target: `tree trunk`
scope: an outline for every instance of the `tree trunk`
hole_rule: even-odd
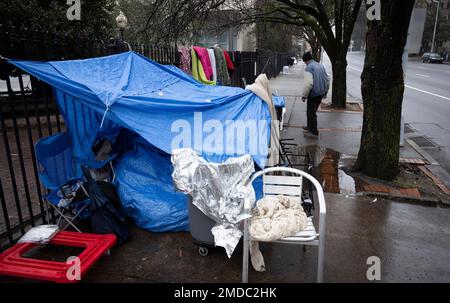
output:
[[[332,106],[336,108],[346,108],[347,88],[347,82],[346,84],[347,79],[346,75],[347,65],[346,54],[342,55],[335,60],[332,60],[332,70],[333,74],[332,91]]]
[[[312,53],[314,60],[318,61],[319,63],[321,56],[321,46],[319,45],[314,45],[316,46],[311,46],[312,52]]]
[[[398,173],[398,164],[399,160],[401,116],[404,88],[404,77],[402,65],[402,56],[406,42],[409,24],[414,4],[414,0],[381,0],[381,21],[368,21],[368,30],[366,38],[367,47],[364,68],[361,78],[362,82],[362,92],[364,107],[363,127],[360,150],[355,168],[372,177],[388,180],[393,179]]]

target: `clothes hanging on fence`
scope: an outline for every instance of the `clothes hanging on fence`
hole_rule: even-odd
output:
[[[232,76],[235,70],[235,68],[228,52],[224,50],[225,51],[223,51],[227,66],[228,72],[230,77]]]
[[[179,50],[180,56],[180,69],[184,71],[186,73],[190,75],[192,74],[191,65],[191,57],[190,48],[186,47],[179,47],[178,52]]]
[[[218,85],[229,86],[231,83],[230,75],[234,72],[234,66],[231,58],[226,51],[218,47],[208,48],[210,49],[198,46],[193,46],[192,48],[180,47],[178,50],[180,54],[180,69],[186,73],[191,75],[198,81],[203,84],[210,85]]]
[[[216,60],[217,76],[217,81],[223,85],[230,85],[230,78],[228,72],[226,61],[223,50],[219,47],[215,47],[213,48]]]
[[[213,76],[212,80],[217,83],[217,69],[216,60],[215,56],[214,51],[213,49],[207,49],[211,64]]]
[[[191,49],[192,67],[192,76],[198,81],[203,84],[210,85],[215,85],[217,84],[213,81],[207,79],[209,78],[206,77],[204,69],[200,60],[197,56],[197,55],[194,48]]]
[[[197,56],[200,61],[202,66],[207,80],[211,81],[213,77],[213,75],[211,63],[207,48],[197,46],[193,46],[193,48]]]

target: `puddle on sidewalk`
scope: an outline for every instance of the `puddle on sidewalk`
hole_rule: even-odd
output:
[[[298,147],[298,154],[309,155],[310,161],[312,165],[312,173],[322,186],[325,192],[352,195],[363,191],[364,182],[358,178],[355,178],[349,175],[345,172],[345,168],[350,168],[353,158],[345,155],[343,155],[336,151],[316,145],[309,145],[311,146]]]
[[[439,190],[429,178],[425,176],[421,176],[421,172],[414,162],[409,166],[398,167],[400,171],[395,180],[388,182],[380,180],[372,179],[363,175],[355,174],[349,175],[355,160],[354,157],[342,154],[334,150],[314,145],[298,147],[298,153],[306,156],[306,162],[311,164],[311,173],[319,182],[322,185],[324,192],[340,194],[351,196],[366,193],[384,194],[399,199],[408,199],[417,200],[425,197],[429,197],[433,198]],[[300,170],[308,171],[308,168],[304,166],[297,166]]]

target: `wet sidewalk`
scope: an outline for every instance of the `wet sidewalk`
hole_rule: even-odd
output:
[[[323,101],[318,112],[318,124],[320,135],[318,139],[313,139],[304,136],[303,126],[307,124],[306,112],[307,104],[302,99],[304,63],[300,62],[270,81],[273,92],[286,97],[286,107],[287,111],[284,120],[283,138],[291,140],[290,143],[296,144],[303,148],[312,150],[319,160],[315,161],[314,166],[320,166],[327,171],[318,172],[317,176],[328,192],[352,194],[356,192],[364,192],[381,194],[388,197],[414,199],[421,202],[426,201],[450,203],[450,175],[428,154],[411,140],[419,135],[405,125],[404,139],[400,151],[400,162],[409,166],[405,170],[415,170],[415,174],[422,174],[416,170],[421,169],[424,177],[420,182],[425,180],[427,193],[422,195],[416,187],[417,182],[412,178],[405,176],[412,183],[405,188],[397,188],[380,184],[376,179],[374,184],[367,183],[358,185],[358,180],[352,180],[341,168],[345,159],[356,160],[360,145],[363,120],[363,106],[361,100],[348,97],[346,110],[336,110],[329,107],[331,95],[331,90],[327,99]],[[342,183],[349,183],[353,189],[341,191]],[[429,193],[435,194],[439,197],[431,197]],[[440,189],[434,190],[435,185]],[[351,168],[351,163],[346,169]]]
[[[368,282],[366,275],[368,269],[367,260],[371,255],[381,258],[381,282],[450,282],[450,265],[448,261],[450,254],[450,227],[449,223],[450,210],[391,202],[381,199],[374,203],[374,198],[362,197],[353,197],[347,198],[343,195],[326,194],[326,200],[328,209],[326,243],[325,282]],[[114,250],[111,257],[104,257],[85,279],[90,282],[236,282],[241,282],[242,242],[230,260],[222,249],[213,250],[207,257],[200,256],[188,233],[168,234],[155,234],[136,229],[130,242]],[[262,250],[266,263],[267,273],[257,273],[250,268],[249,281],[257,283],[264,282],[274,283],[278,282],[293,283],[316,282],[317,247],[309,247],[305,250],[300,246],[273,244],[262,244]]]
[[[381,282],[450,282],[450,265],[448,261],[450,256],[450,210],[398,203],[380,199],[375,202],[373,198],[355,196],[347,198],[343,195],[326,194],[327,210],[327,222],[325,268],[325,282],[368,282],[366,274],[369,267],[366,262],[369,257],[376,256],[381,259]],[[103,258],[86,278],[87,282],[186,282],[239,283],[241,279],[242,241],[230,260],[222,249],[213,250],[207,257],[200,256],[188,233],[168,234],[155,234],[136,229],[130,242],[114,250],[112,256]],[[307,247],[305,251],[301,246],[276,244],[262,244],[262,252],[265,259],[267,272],[258,273],[249,268],[249,282],[260,283],[314,283],[316,278],[317,247]]]
[[[358,111],[331,111],[327,110],[324,104],[318,112],[318,124],[320,135],[319,140],[304,137],[302,127],[306,125],[306,102],[302,102],[303,78],[304,63],[300,63],[290,68],[288,74],[283,74],[271,80],[270,82],[273,92],[286,97],[287,105],[287,112],[284,123],[285,128],[282,134],[283,138],[293,138],[295,143],[304,146],[315,144],[325,148],[331,149],[345,155],[354,156],[358,154],[360,144],[361,136],[363,114],[362,110]],[[401,158],[422,159],[423,157],[418,153],[405,141],[405,145],[400,150]],[[359,102],[349,98],[347,102]]]
[[[449,252],[450,248],[450,228],[449,223],[450,209],[442,209],[392,202],[382,199],[375,201],[367,197],[346,197],[342,195],[326,194],[327,210],[327,222],[325,268],[325,282],[356,282],[367,283],[367,259],[373,255],[381,259],[381,282],[450,282]],[[119,247],[113,248],[111,256],[103,256],[86,276],[83,282],[160,282],[239,283],[241,279],[242,241],[230,260],[222,249],[213,249],[206,258],[199,255],[189,233],[170,233],[160,234],[147,232],[134,227],[131,240]],[[257,273],[250,268],[249,281],[255,283],[314,283],[316,279],[317,247],[307,247],[305,251],[301,246],[276,244],[262,244],[261,249],[265,259],[267,272]],[[25,280],[4,277],[0,276],[0,282],[20,282]]]

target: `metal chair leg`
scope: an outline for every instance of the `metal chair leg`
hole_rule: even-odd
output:
[[[59,213],[60,217],[60,220],[58,222],[58,227],[61,219],[61,216],[69,225],[65,226],[62,230],[64,230],[70,225],[71,226],[78,232],[81,233],[81,230],[72,223],[70,219],[61,212],[57,207],[50,203],[49,204]]]
[[[46,214],[47,224],[50,224],[51,221],[50,216],[49,206],[50,202],[46,201],[45,200],[46,204]]]
[[[62,212],[58,210],[58,212],[60,215],[57,221],[56,225],[60,226],[62,218],[63,218],[63,216]]]
[[[65,219],[68,224],[61,230],[63,230],[67,229],[67,228],[69,225],[73,227],[77,232],[82,233],[82,231],[71,221],[66,216]]]
[[[324,244],[324,240],[320,238],[323,236],[321,234],[319,240],[318,259],[317,278],[317,283],[323,283],[324,267],[324,252],[325,254],[324,248],[325,250]]]
[[[70,225],[76,229],[77,231],[81,233],[81,230],[74,225],[73,221],[78,218],[79,214],[88,206],[86,204],[78,213],[77,215],[72,218],[68,218],[66,219],[67,223],[64,228],[61,229],[64,230]]]
[[[244,222],[244,229],[243,248],[243,252],[242,279],[242,283],[248,283],[248,276],[249,256],[249,239],[247,225],[247,218]]]

